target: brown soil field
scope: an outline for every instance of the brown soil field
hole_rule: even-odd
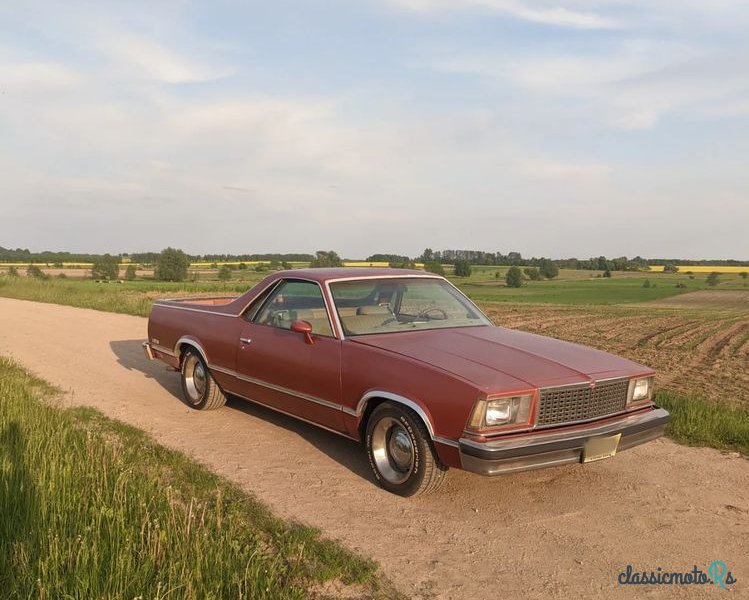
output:
[[[749,291],[700,291],[640,305],[605,306],[511,305],[499,304],[483,305],[484,310],[497,324],[551,336],[591,346],[622,355],[652,367],[658,372],[657,382],[659,386],[687,393],[749,406]]]

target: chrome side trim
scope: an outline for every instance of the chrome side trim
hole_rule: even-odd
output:
[[[345,433],[328,427],[293,414],[283,410],[258,401],[229,390],[227,390],[227,393],[242,399],[246,401],[254,403],[279,413],[314,426],[341,436],[345,438],[356,442],[360,442],[360,440]]]
[[[365,393],[359,401],[355,413],[358,418],[364,413],[368,401],[373,398],[382,398],[403,404],[413,410],[421,417],[427,428],[431,439],[435,441],[435,436],[432,424],[422,407],[413,401],[403,396],[380,390],[376,390]]]
[[[176,355],[173,350],[170,349],[160,345],[151,343],[150,346],[152,349],[164,354],[174,357],[176,356]]]
[[[341,411],[343,407],[339,404],[333,403],[323,399],[273,384],[251,377],[242,374],[235,371],[218,366],[219,365],[209,364],[209,369],[217,371],[233,377],[239,380],[247,382],[276,391],[324,406],[333,410]]]
[[[154,306],[159,306],[165,308],[193,312],[203,313],[217,316],[228,317],[235,317],[240,316],[230,313],[224,313],[202,309],[187,307],[178,306],[167,304],[162,304],[161,301],[154,302]]]
[[[433,439],[434,442],[439,443],[450,446],[455,448],[459,448],[459,444],[457,441],[453,440],[440,436],[434,436]]]

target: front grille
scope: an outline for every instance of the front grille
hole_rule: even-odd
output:
[[[629,379],[619,379],[610,381],[598,382],[593,389],[589,384],[542,389],[540,393],[537,421],[539,427],[594,419],[600,417],[625,411]]]

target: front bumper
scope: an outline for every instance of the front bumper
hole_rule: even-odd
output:
[[[593,423],[585,426],[565,430],[526,434],[482,443],[464,438],[458,440],[462,469],[484,475],[495,475],[571,463],[582,462],[586,442],[592,439],[608,437],[621,434],[617,450],[618,452],[655,439],[663,435],[670,416],[666,410],[657,407],[651,410],[642,411],[600,424]]]

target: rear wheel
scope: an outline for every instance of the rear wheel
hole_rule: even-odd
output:
[[[423,495],[435,491],[443,482],[447,469],[440,462],[433,449],[426,426],[417,414],[409,408],[391,403],[383,403],[374,410],[367,423],[366,438],[366,446],[370,464],[376,479],[383,488],[393,493],[403,496]]]
[[[226,398],[211,374],[199,353],[194,350],[187,350],[182,361],[181,380],[184,398],[188,405],[198,410],[207,410],[219,408],[225,404]]]

